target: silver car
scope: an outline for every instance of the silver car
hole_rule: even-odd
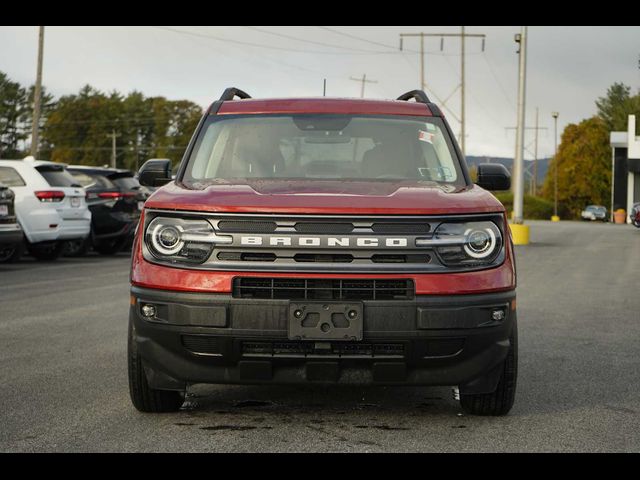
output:
[[[582,220],[596,221],[597,220],[605,222],[607,221],[607,211],[606,207],[597,205],[589,205],[581,212],[581,216]]]

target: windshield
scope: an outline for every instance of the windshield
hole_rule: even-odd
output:
[[[409,180],[464,185],[465,181],[450,138],[440,118],[424,117],[325,115],[260,115],[211,117],[199,136],[182,180],[189,185],[204,184],[219,179],[298,179]]]

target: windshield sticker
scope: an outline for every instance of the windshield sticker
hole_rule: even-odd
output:
[[[425,123],[427,130],[434,131],[435,133],[436,129],[436,126],[434,124],[430,123]]]
[[[419,167],[418,170],[419,174],[423,177],[425,177],[430,180],[439,181],[448,181],[454,179],[450,169],[446,167]]]
[[[419,130],[418,140],[426,142],[432,144],[434,134],[421,130]]]

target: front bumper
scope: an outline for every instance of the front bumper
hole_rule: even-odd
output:
[[[363,301],[363,337],[361,341],[302,341],[289,339],[289,300],[273,300],[239,299],[227,294],[190,293],[148,289],[133,286],[131,290],[130,318],[135,339],[151,388],[181,390],[191,383],[264,384],[332,383],[337,384],[458,385],[463,393],[488,393],[495,390],[501,372],[500,367],[510,347],[509,336],[516,319],[515,290],[477,295],[417,296],[413,300]],[[148,321],[141,313],[142,304],[154,304],[157,318]],[[506,315],[503,320],[493,321],[491,315],[495,309],[502,309]]]

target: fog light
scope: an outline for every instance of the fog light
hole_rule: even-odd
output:
[[[141,309],[143,316],[148,317],[146,318],[151,318],[156,316],[156,308],[154,305],[148,304],[144,304]]]
[[[493,310],[491,315],[493,321],[503,321],[505,318],[505,314],[504,310],[500,309],[495,309],[497,310]]]

